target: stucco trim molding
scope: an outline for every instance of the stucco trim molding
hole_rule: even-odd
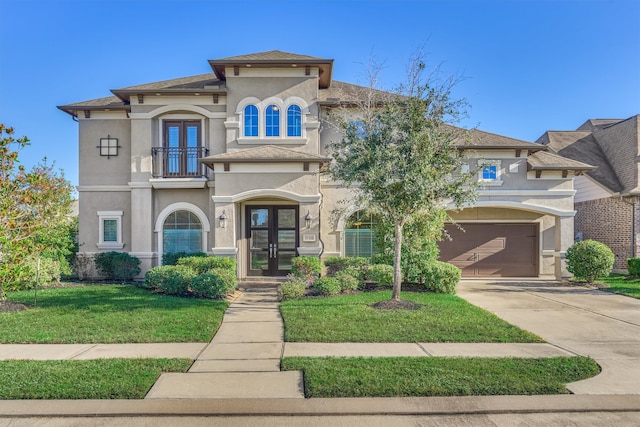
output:
[[[199,106],[184,104],[177,104],[173,105],[167,105],[161,106],[146,113],[130,113],[130,119],[152,119],[166,113],[178,111],[187,111],[196,113],[210,119],[226,119],[226,113],[222,112],[213,112]]]
[[[234,247],[221,247],[219,248],[212,248],[211,251],[213,255],[218,256],[228,256],[226,257],[236,256],[238,252],[238,249]]]
[[[553,215],[558,217],[567,218],[575,216],[576,212],[575,210],[562,210],[549,207],[520,202],[504,201],[479,201],[469,206],[465,206],[465,208],[491,207],[496,208],[506,208],[529,211]],[[447,203],[447,209],[453,209],[456,207],[451,203]]]
[[[129,192],[131,188],[127,185],[80,185],[76,187],[78,192]]]
[[[149,181],[154,189],[179,189],[183,188],[188,189],[200,189],[205,188],[208,181],[206,178],[161,178],[159,179],[150,179]]]
[[[574,190],[479,190],[478,192],[479,196],[521,196],[525,197],[538,196],[545,196],[543,197],[556,196],[563,197],[570,196],[574,196],[577,192]]]
[[[284,190],[272,189],[255,189],[229,196],[212,196],[213,203],[232,203],[241,202],[249,199],[256,198],[274,197],[292,200],[301,203],[314,203],[319,202],[321,198],[321,194],[313,195],[302,195]]]

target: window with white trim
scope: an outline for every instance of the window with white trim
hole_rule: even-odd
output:
[[[501,185],[502,179],[501,162],[497,160],[488,160],[483,162],[481,169],[479,171],[479,181],[484,185]]]
[[[164,253],[172,253],[181,252],[192,253],[202,251],[202,238],[203,234],[202,225],[196,214],[187,210],[177,210],[168,215],[163,224],[163,249]]]
[[[101,249],[121,249],[125,246],[122,240],[122,221],[123,211],[98,211],[97,214],[99,218],[99,237],[97,247]]]

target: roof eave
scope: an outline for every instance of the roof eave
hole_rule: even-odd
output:
[[[304,162],[312,163],[319,163],[323,164],[331,162],[329,158],[301,158],[297,159],[275,158],[256,158],[252,159],[234,158],[227,158],[223,159],[217,158],[200,158],[199,161],[207,165],[217,163],[306,163]]]

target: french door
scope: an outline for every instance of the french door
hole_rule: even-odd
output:
[[[296,256],[299,230],[297,206],[272,205],[274,206],[246,206],[246,229],[248,245],[248,276],[285,276],[291,271],[291,259]]]

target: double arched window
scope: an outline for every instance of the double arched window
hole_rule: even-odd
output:
[[[281,127],[282,123],[281,118],[281,107],[275,104],[269,104],[264,110],[264,115],[263,124],[261,124],[261,117],[258,106],[253,104],[249,104],[243,109],[244,121],[243,125],[244,133],[244,137],[259,137],[261,126],[263,126],[263,135],[268,138],[281,137],[281,130],[286,131],[286,137],[302,137],[302,109],[299,105],[293,104],[289,105],[286,109],[286,122],[283,130]]]

